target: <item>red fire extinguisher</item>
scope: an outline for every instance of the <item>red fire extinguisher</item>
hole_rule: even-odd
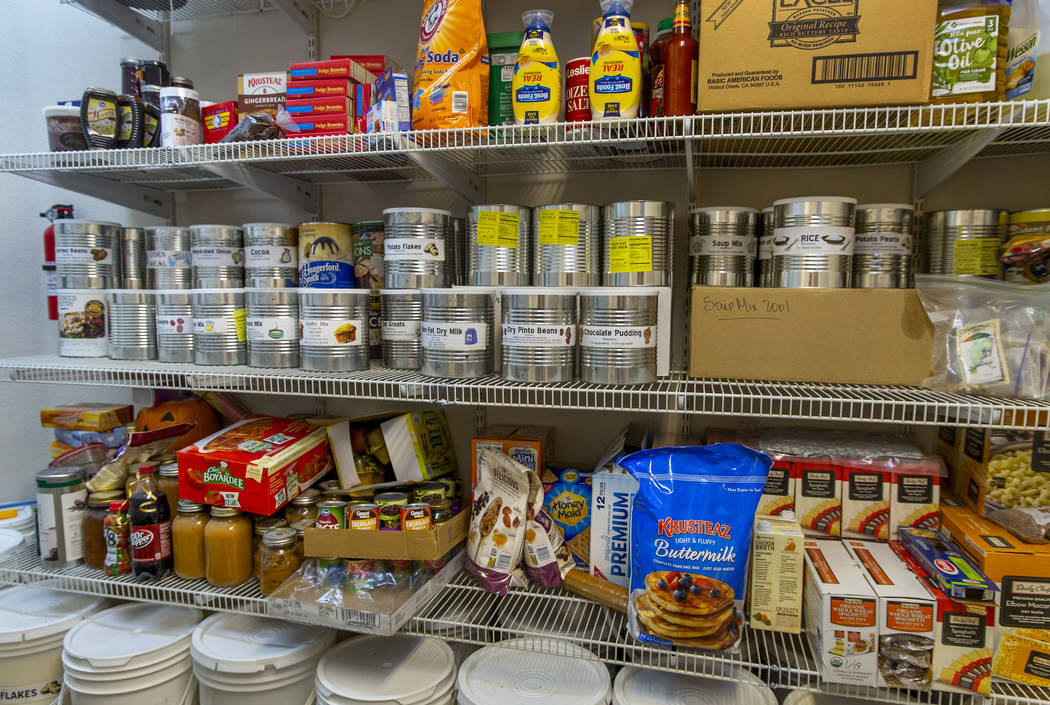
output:
[[[44,244],[45,258],[42,268],[45,274],[46,282],[48,309],[48,316],[50,320],[58,320],[56,251],[56,247],[53,221],[59,219],[73,219],[73,206],[57,204],[39,215],[48,219],[50,224],[44,232]]]

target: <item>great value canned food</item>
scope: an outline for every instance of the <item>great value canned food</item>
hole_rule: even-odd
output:
[[[445,486],[442,482],[433,481],[421,483],[413,488],[413,497],[416,503],[427,503],[432,498],[437,498],[441,499],[445,498]]]
[[[298,231],[299,261],[299,286],[309,288],[333,288],[340,289],[355,287],[352,230],[350,224],[330,222],[308,222],[300,225]]]
[[[429,504],[421,503],[414,503],[405,505],[401,507],[401,530],[406,531],[411,531],[428,530],[432,528],[431,515],[431,509]]]
[[[379,508],[379,521],[381,530],[401,530],[401,507],[408,504],[408,497],[406,493],[402,492],[384,492],[376,495],[374,499]]]
[[[349,520],[349,528],[353,530],[379,530],[379,509],[378,505],[369,503],[355,503],[350,505],[348,510]]]

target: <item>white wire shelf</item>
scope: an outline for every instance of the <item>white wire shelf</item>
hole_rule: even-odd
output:
[[[214,166],[240,164],[314,183],[414,181],[436,178],[425,159],[433,157],[475,176],[584,172],[641,169],[819,167],[920,163],[982,131],[995,130],[998,135],[977,156],[996,156],[1050,152],[1050,100],[969,105],[915,106],[729,113],[606,122],[415,131],[401,134],[331,136],[169,148],[0,154],[0,171],[13,173],[58,172],[89,175],[168,190],[194,190],[239,186],[216,172]]]
[[[509,382],[494,376],[460,381],[431,378],[412,371],[389,370],[377,364],[362,372],[333,373],[255,368],[241,366],[221,367],[160,363],[68,358],[45,355],[0,360],[0,381],[33,383],[156,388],[363,399],[474,406],[507,406],[779,418],[806,420],[873,422],[1042,430],[1050,429],[1050,403],[942,393],[913,387],[747,381],[720,379],[688,379],[681,373],[651,384],[628,387],[612,387],[575,382],[560,384],[533,384]]]
[[[194,20],[267,11],[275,9],[269,0],[189,0],[173,3],[169,0],[136,0],[131,9],[149,19],[163,21],[169,18],[176,20]],[[78,0],[62,0],[62,4],[69,4],[82,7],[86,5]],[[173,4],[181,5],[172,11]]]

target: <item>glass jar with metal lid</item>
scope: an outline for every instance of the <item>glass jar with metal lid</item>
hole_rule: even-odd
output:
[[[81,564],[83,556],[82,527],[83,513],[87,508],[87,493],[84,483],[84,470],[78,466],[77,467],[48,468],[39,472],[36,477],[37,488],[36,492],[38,525],[38,538],[41,560],[47,567],[65,567]]]
[[[159,467],[157,480],[159,488],[165,495],[170,511],[170,516],[175,517],[178,511],[179,495],[178,466],[177,462],[161,464]]]
[[[206,505],[188,500],[178,500],[178,512],[172,523],[171,535],[172,539],[173,571],[182,579],[195,580],[205,577],[205,554],[204,533],[205,527],[209,520],[208,509]]]
[[[222,507],[211,507],[209,520],[204,530],[205,556],[205,576],[209,583],[219,587],[234,586],[245,582],[252,578],[252,520],[238,509]]]
[[[118,490],[107,491],[89,494],[87,498],[87,508],[83,515],[81,527],[81,533],[83,544],[84,564],[89,567],[101,570],[105,564],[106,548],[103,523],[111,501],[123,499],[123,493]]]
[[[262,543],[260,587],[262,593],[267,595],[271,593],[298,570],[301,560],[296,546],[297,534],[295,529],[285,527],[267,531],[263,536]]]
[[[288,526],[288,522],[282,517],[257,518],[254,524],[253,547],[253,573],[257,578],[261,579],[260,567],[261,551],[264,536],[268,531]]]
[[[313,520],[316,518],[317,504],[321,499],[321,493],[316,489],[312,488],[308,488],[295,497],[285,506],[284,517],[288,523],[292,523],[300,519],[308,519]]]
[[[301,560],[305,557],[304,547],[305,529],[314,527],[314,520],[310,519],[301,519],[292,523],[289,527],[296,531],[296,549]]]

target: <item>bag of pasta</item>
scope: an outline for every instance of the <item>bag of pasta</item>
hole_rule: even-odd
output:
[[[412,128],[418,130],[484,126],[488,124],[488,86],[489,58],[480,0],[425,0],[422,17],[414,78],[414,90],[412,100]]]

